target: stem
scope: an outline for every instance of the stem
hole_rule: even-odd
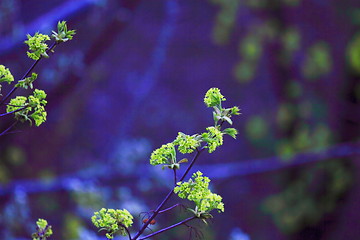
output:
[[[148,226],[153,219],[159,214],[160,210],[166,203],[174,193],[173,188],[167,195],[164,199],[159,205],[148,220],[142,227],[132,240],[135,240],[139,238],[139,237],[144,231]],[[201,153],[204,149],[203,147],[201,150],[197,150],[196,154],[193,158],[190,164],[183,175],[180,179],[181,182],[186,176],[190,170]]]
[[[165,228],[151,234],[145,236],[141,238],[139,238],[139,240],[143,240],[154,236],[158,234],[162,233],[176,227],[186,223],[196,218],[196,216],[192,216],[192,217],[186,219],[180,222]]]
[[[159,214],[163,213],[172,209],[180,205],[181,204],[176,204],[166,209],[159,211]]]
[[[34,62],[30,68],[27,71],[21,79],[25,79],[35,67],[38,63],[43,57],[41,55],[40,58]],[[16,87],[14,86],[6,96],[1,100],[0,105],[1,107],[9,97],[15,92],[18,87]],[[57,44],[56,40],[55,42],[52,43],[52,44],[46,52],[47,53],[51,51],[52,51]]]
[[[1,133],[0,132],[0,136],[4,135],[12,128],[16,125],[18,121],[17,120],[12,124],[5,130]]]
[[[177,175],[175,167],[173,170],[174,174],[174,186],[176,186],[177,180]]]
[[[180,179],[179,181],[183,181],[186,176],[194,164],[196,160],[201,153],[203,151],[204,151],[205,148],[204,147],[199,150],[197,148],[197,152],[190,164],[186,170],[183,175]]]
[[[13,111],[2,114],[0,114],[0,118],[1,117],[12,114],[13,113],[20,111],[28,107],[27,105],[25,106],[23,106]]]
[[[130,232],[126,226],[122,224],[119,225],[122,226],[126,231],[128,235],[129,239],[130,240],[131,240],[131,237]]]

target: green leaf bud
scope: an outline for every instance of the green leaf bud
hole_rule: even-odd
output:
[[[49,57],[48,56],[46,52],[48,48],[48,45],[44,42],[50,40],[50,37],[47,35],[41,34],[37,32],[34,36],[32,36],[29,34],[27,34],[27,38],[29,39],[24,42],[29,46],[29,50],[32,52],[27,52],[28,57],[34,60],[39,60],[41,56],[45,57]]]
[[[204,140],[207,144],[206,148],[208,148],[208,152],[210,153],[216,150],[216,148],[222,145],[223,143],[223,133],[216,127],[211,126],[211,127],[206,128],[206,129],[208,132],[203,133],[202,136],[203,142]]]
[[[14,78],[9,69],[4,66],[5,65],[0,65],[0,82],[6,82],[10,84],[13,80],[14,82]]]
[[[36,221],[37,228],[37,232],[33,233],[32,235],[32,239],[35,240],[45,240],[53,234],[52,228],[48,223],[46,220],[42,219],[38,219],[37,223]]]
[[[198,217],[201,218],[209,215],[203,213],[208,213],[214,209],[216,209],[220,212],[224,212],[224,205],[222,202],[222,196],[212,193],[209,188],[210,178],[203,176],[202,172],[198,171],[193,174],[191,179],[186,182],[178,182],[176,188],[175,186],[174,191],[180,198],[187,199],[194,202],[196,206],[195,210],[191,211]]]
[[[150,157],[150,164],[152,165],[167,164],[171,164],[176,162],[176,153],[175,148],[173,143],[169,143],[163,145],[159,148],[153,151]]]
[[[107,231],[106,236],[109,239],[113,239],[115,234],[118,233],[124,236],[128,235],[127,234],[126,228],[130,227],[133,223],[133,216],[125,209],[121,210],[117,209],[109,209],[103,208],[99,211],[94,213],[94,214],[91,218],[91,219],[93,223],[99,230],[100,231],[104,230]]]
[[[38,75],[37,74],[33,72],[31,76],[24,79],[18,81],[18,83],[14,86],[17,87],[21,87],[25,89],[29,89],[28,88],[32,89],[33,87],[33,82],[37,79]]]
[[[57,27],[57,32],[53,31],[52,32],[52,36],[55,40],[58,43],[65,42],[73,39],[73,37],[76,33],[76,31],[74,30],[68,30],[67,27],[66,21],[59,21]]]
[[[190,136],[191,135],[187,135],[181,132],[179,132],[177,137],[174,141],[173,143],[178,146],[179,153],[180,152],[184,154],[188,153],[192,153],[196,148],[200,146],[200,144],[199,140],[196,139],[196,135]]]
[[[31,119],[35,121],[35,126],[39,126],[46,121],[47,114],[45,109],[45,105],[47,104],[46,98],[46,94],[43,90],[35,89],[32,95],[27,98],[23,96],[18,96],[10,100],[10,102],[7,106],[7,112],[17,111],[13,113],[16,119],[22,122],[28,121],[32,123]],[[20,108],[24,108],[20,110]]]
[[[205,104],[209,107],[212,107],[221,105],[221,102],[226,100],[224,96],[221,94],[219,89],[217,88],[211,88],[206,92],[204,100]]]
[[[238,132],[235,128],[227,128],[223,130],[223,133],[229,135],[235,139],[236,139],[236,134],[237,136]]]

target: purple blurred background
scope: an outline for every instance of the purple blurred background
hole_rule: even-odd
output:
[[[225,107],[239,106],[242,114],[233,121],[239,132],[237,141],[225,136],[224,146],[212,154],[203,154],[193,170],[200,169],[212,179],[212,189],[224,197],[225,213],[219,214],[206,226],[200,223],[194,223],[207,240],[220,239],[232,240],[303,239],[358,239],[359,199],[360,113],[360,2],[353,0],[128,0],[87,0],[67,1],[1,0],[0,5],[0,63],[9,68],[18,80],[32,63],[26,56],[25,34],[38,31],[49,34],[59,20],[67,20],[69,28],[78,30],[73,40],[57,47],[50,59],[43,59],[35,71],[40,75],[34,86],[48,93],[48,121],[37,128],[22,124],[16,126],[15,133],[0,136],[0,234],[2,239],[30,239],[37,218],[46,218],[54,228],[54,239],[105,239],[91,224],[90,216],[102,207],[126,208],[135,215],[155,208],[171,187],[172,178],[169,172],[149,165],[148,160],[152,150],[174,139],[179,131],[189,134],[200,133],[213,123],[211,112],[203,103],[203,96],[210,87],[218,87],[226,98]],[[175,211],[174,215],[160,216],[153,230],[173,224],[184,218],[185,212]],[[190,233],[186,227],[180,227],[153,239],[187,239]],[[3,117],[0,122],[1,132],[14,122],[12,117]],[[3,84],[2,93],[9,91],[11,87]],[[136,219],[134,232],[141,221]]]

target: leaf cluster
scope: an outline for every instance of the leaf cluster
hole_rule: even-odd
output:
[[[211,192],[209,188],[210,179],[208,177],[204,176],[202,172],[198,171],[193,174],[189,181],[185,182],[178,182],[176,187],[174,188],[174,192],[177,193],[180,198],[187,199],[194,202],[196,206],[192,212],[199,218],[205,219],[213,216],[208,213],[214,209],[216,209],[220,212],[224,212],[224,205],[222,201],[222,197],[221,196]]]
[[[46,97],[46,93],[42,90],[35,89],[32,95],[27,97],[23,96],[18,96],[10,100],[10,102],[7,106],[7,113],[14,112],[15,119],[22,122],[29,121],[31,125],[34,119],[36,126],[40,126],[46,119],[47,114],[45,110],[45,105],[47,104]]]
[[[207,149],[210,154],[223,144],[223,135],[226,134],[235,138],[237,133],[236,128],[227,128],[222,130],[222,123],[225,122],[232,124],[231,117],[239,114],[239,110],[236,106],[228,109],[222,108],[221,103],[225,99],[218,88],[211,88],[205,95],[204,101],[207,106],[214,108],[215,115],[219,116],[216,120],[214,126],[206,127],[206,132],[200,134],[188,135],[180,131],[174,141],[163,145],[151,153],[150,160],[150,165],[162,165],[162,168],[169,168],[173,170],[174,174],[174,188],[161,203],[153,214],[149,219],[153,221],[157,214],[165,212],[181,204],[177,204],[165,210],[160,210],[174,192],[181,198],[186,199],[195,203],[194,209],[187,209],[195,215],[178,223],[177,223],[141,238],[139,239],[146,239],[171,229],[180,225],[186,225],[187,222],[193,219],[198,218],[205,222],[208,218],[212,218],[211,211],[216,209],[220,212],[224,212],[224,204],[220,195],[211,192],[209,188],[210,179],[197,170],[187,182],[182,181],[193,165],[196,159],[203,150]],[[130,234],[127,228],[132,224],[132,216],[125,210],[106,209],[104,208],[96,212],[92,218],[94,225],[102,230],[106,230],[106,237],[111,240],[116,232],[120,232],[123,236]],[[180,164],[188,162],[187,158],[177,159],[177,152],[184,154],[189,154],[196,153],[184,174],[180,179],[180,182],[177,182],[176,170],[180,168]],[[129,237],[129,239],[137,239],[147,227],[151,223],[147,220],[134,238]],[[221,120],[220,124],[217,123]]]
[[[37,78],[38,76],[39,75],[33,72],[31,76],[18,81],[18,83],[14,86],[16,87],[20,87],[26,89],[31,88],[29,89],[33,89],[33,83]]]
[[[126,229],[132,225],[133,223],[133,216],[125,209],[121,210],[117,209],[109,209],[103,208],[99,211],[94,213],[94,214],[91,219],[94,225],[98,228],[100,228],[99,231],[105,230],[107,232],[105,236],[109,239],[113,239],[114,238],[114,234],[119,233],[124,236],[128,235]]]
[[[7,82],[9,85],[13,80],[14,82],[14,78],[9,69],[4,66],[5,65],[0,65],[0,83],[3,82]],[[0,97],[1,95],[1,83],[0,85]]]
[[[51,39],[50,38],[48,35],[47,35],[36,32],[34,36],[32,36],[29,34],[27,34],[28,41],[27,39],[25,42],[28,46],[30,51],[27,52],[28,57],[34,60],[39,60],[42,56],[47,58],[49,57],[47,53],[48,46],[45,42]]]
[[[73,39],[73,37],[76,33],[76,31],[74,30],[68,30],[67,27],[66,21],[59,21],[57,27],[57,33],[56,31],[52,31],[52,36],[55,40],[58,43],[65,42]]]
[[[54,47],[58,44],[72,39],[75,33],[75,30],[68,30],[66,21],[62,21],[57,24],[58,32],[53,31],[52,37],[56,40],[49,49],[47,42],[50,40],[50,36],[38,32],[33,35],[27,34],[27,39],[25,42],[29,48],[27,52],[28,57],[36,61],[38,61],[30,67],[22,79],[17,82],[9,93],[1,100],[0,105],[4,104],[9,97],[14,93],[17,88],[32,89],[34,88],[34,82],[38,76],[35,72],[32,71],[41,57],[49,57],[48,52],[53,50]],[[6,109],[6,114],[0,114],[3,116],[10,114],[14,114],[15,119],[21,122],[29,121],[31,125],[33,120],[36,126],[40,126],[46,119],[47,114],[45,110],[45,105],[47,104],[46,97],[46,93],[42,90],[35,89],[31,95],[27,97],[23,96],[17,96],[10,100]],[[2,65],[0,65],[0,82],[6,82],[10,83],[14,81],[14,78],[9,69]],[[31,72],[31,76],[27,76],[30,74]],[[1,89],[1,83],[0,85],[0,91]]]
[[[32,235],[32,239],[35,240],[45,240],[53,234],[52,228],[51,225],[49,225],[47,221],[43,219],[38,219],[37,223],[36,221],[37,228],[36,226],[37,232],[33,233]]]

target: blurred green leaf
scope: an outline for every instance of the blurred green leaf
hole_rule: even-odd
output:
[[[262,138],[265,137],[268,131],[268,126],[266,122],[263,117],[257,116],[254,116],[250,117],[246,124],[246,133],[249,138],[253,140],[257,140]]]
[[[360,33],[356,33],[358,34],[355,34],[349,43],[347,49],[347,59],[349,64],[351,68],[355,73],[360,74]]]
[[[255,74],[255,70],[256,68],[255,64],[251,63],[247,61],[240,61],[235,67],[234,72],[235,76],[241,83],[245,83],[250,82],[253,78]]]
[[[330,51],[330,48],[327,43],[323,42],[318,42],[313,45],[308,49],[304,64],[303,63],[302,70],[303,74],[305,78],[312,80],[316,79],[330,73],[332,66],[332,59]]]
[[[250,36],[246,36],[239,44],[239,54],[241,54],[242,58],[251,61],[257,61],[261,55],[262,51],[262,47],[259,38],[255,37],[256,36],[248,35]]]

